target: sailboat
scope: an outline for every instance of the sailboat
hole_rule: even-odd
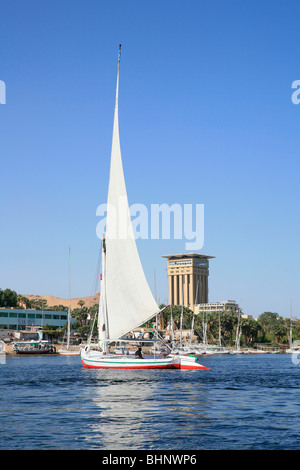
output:
[[[292,299],[290,302],[290,323],[289,342],[289,347],[285,352],[289,354],[298,353],[299,355],[300,349],[300,342],[298,341],[294,341],[293,343],[292,330]]]
[[[240,325],[241,319],[241,310],[239,307],[238,312],[238,320],[236,332],[235,349],[230,350],[230,354],[244,354],[244,351],[240,349],[241,328],[241,323]]]
[[[58,350],[58,353],[62,356],[77,356],[81,355],[79,350],[74,350],[70,349],[70,342],[71,312],[71,264],[70,266],[71,260],[70,262],[71,258],[70,247],[69,250],[69,303],[68,312],[67,333],[67,345],[66,349],[62,349]]]
[[[123,341],[126,345],[130,341],[126,336],[130,332],[160,313],[159,309],[150,289],[143,271],[136,244],[131,221],[122,162],[119,133],[118,112],[119,78],[121,50],[121,44],[119,50],[112,144],[106,218],[106,229],[102,241],[102,266],[101,287],[98,322],[98,339],[99,349],[92,349],[89,344],[81,350],[81,359],[84,367],[90,368],[113,369],[165,369],[169,368],[186,369],[208,369],[197,362],[196,358],[186,358],[176,354],[165,357],[145,355],[142,359],[130,354],[121,355],[110,353],[110,344]]]

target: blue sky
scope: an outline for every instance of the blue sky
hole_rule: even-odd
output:
[[[288,317],[291,298],[295,315],[300,316],[299,197],[299,151],[300,107],[291,103],[292,82],[300,78],[298,54],[300,5],[298,1],[258,0],[221,1],[137,0],[13,0],[5,2],[0,2],[0,79],[6,83],[6,105],[0,105],[0,132],[1,184],[0,287],[13,289],[22,294],[68,296],[68,246],[72,253],[72,297],[78,297],[92,294],[100,244],[96,234],[96,207],[106,201],[112,131],[118,47],[122,43],[119,108],[121,145],[129,203],[205,204],[205,244],[199,252],[217,257],[210,262],[209,301],[236,299],[245,312],[256,316],[265,311],[273,311]],[[158,300],[167,301],[168,289],[165,254],[185,252],[185,240],[138,240],[139,253],[150,285],[154,293],[154,271]]]

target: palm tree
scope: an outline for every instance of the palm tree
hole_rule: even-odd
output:
[[[257,343],[258,341],[258,334],[261,330],[261,327],[256,320],[252,319],[242,319],[242,321],[241,326],[243,339],[245,343],[250,344]]]

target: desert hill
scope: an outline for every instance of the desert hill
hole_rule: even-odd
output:
[[[40,300],[45,299],[47,302],[48,307],[52,307],[56,305],[62,305],[66,307],[70,306],[69,305],[69,299],[63,299],[58,297],[52,296],[29,295],[23,295],[23,297],[25,297],[29,299],[30,300]],[[75,298],[71,298],[71,309],[80,308],[79,304],[78,303],[81,299],[84,303],[84,306],[89,308],[93,306],[94,304],[98,304],[100,295],[99,292],[96,292],[95,296],[91,296]]]

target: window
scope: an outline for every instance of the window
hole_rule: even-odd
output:
[[[191,260],[185,260],[183,261],[173,261],[169,262],[169,265],[189,265],[191,264]]]
[[[208,262],[206,260],[202,261],[196,260],[194,261],[194,265],[199,266],[207,267],[208,266]]]

